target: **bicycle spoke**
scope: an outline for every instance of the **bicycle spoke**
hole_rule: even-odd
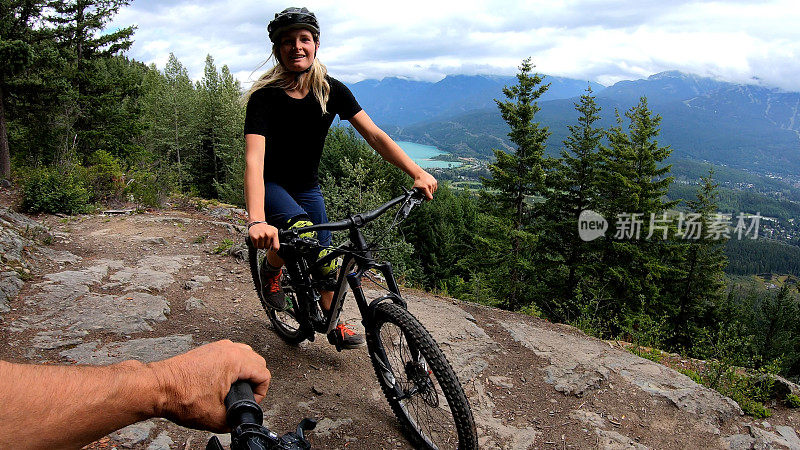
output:
[[[412,349],[405,334],[398,327],[391,323],[384,323],[380,331],[380,339],[387,359],[388,367],[395,379],[396,386],[403,394],[403,398],[399,399],[401,407],[406,411],[410,423],[432,448],[455,448],[458,443],[458,438],[449,404],[443,394],[435,375],[430,371],[428,363],[418,350]]]

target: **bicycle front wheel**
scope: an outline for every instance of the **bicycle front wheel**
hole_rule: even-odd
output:
[[[407,434],[417,448],[434,449],[477,449],[477,439],[474,421],[471,410],[458,378],[436,342],[414,316],[404,309],[392,303],[381,303],[376,308],[376,325],[368,341],[368,348],[379,383],[394,413],[406,428]]]

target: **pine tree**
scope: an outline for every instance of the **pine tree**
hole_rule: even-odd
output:
[[[48,20],[52,25],[56,43],[60,54],[67,63],[62,68],[62,72],[69,82],[72,89],[63,95],[62,108],[65,117],[67,134],[61,158],[68,158],[73,150],[84,158],[99,148],[105,148],[116,155],[118,149],[109,147],[96,133],[108,124],[105,114],[109,108],[126,101],[124,97],[130,93],[119,89],[112,93],[108,91],[108,77],[116,74],[104,74],[105,62],[111,57],[119,55],[131,46],[135,27],[131,26],[107,33],[105,27],[121,7],[128,5],[131,0],[60,0],[48,2],[48,7],[53,13],[48,15]]]
[[[172,52],[164,71],[166,82],[166,106],[170,124],[169,128],[170,140],[169,150],[166,157],[170,162],[174,153],[178,174],[179,191],[183,191],[184,176],[183,171],[185,157],[193,146],[194,138],[191,131],[192,115],[196,105],[195,93],[192,82],[186,69]]]
[[[670,294],[675,296],[676,304],[672,324],[674,335],[672,344],[674,348],[693,349],[699,329],[711,326],[713,308],[721,301],[725,286],[724,270],[727,264],[725,253],[725,246],[727,239],[716,239],[707,233],[717,213],[718,203],[718,186],[713,179],[714,171],[710,170],[707,176],[701,178],[701,184],[695,199],[687,202],[690,211],[700,215],[700,228],[703,232],[700,237],[686,242],[682,251],[683,257],[674,264],[681,278],[667,284],[676,288],[676,292]]]
[[[161,169],[175,172],[179,192],[184,192],[186,158],[196,149],[198,140],[196,134],[197,97],[195,89],[186,69],[172,52],[162,74],[153,64],[143,80],[143,121],[145,125],[144,145],[148,153],[152,155],[151,159],[156,160],[165,166]]]
[[[515,309],[523,305],[522,297],[526,284],[526,274],[533,272],[532,261],[522,253],[529,252],[535,237],[524,229],[528,222],[526,201],[532,196],[542,193],[546,162],[544,154],[549,131],[534,120],[535,115],[540,109],[536,101],[551,85],[542,83],[542,76],[531,73],[534,67],[529,57],[522,62],[517,76],[518,84],[502,89],[507,101],[495,100],[504,120],[510,126],[509,139],[517,146],[513,154],[500,150],[494,150],[496,162],[488,166],[492,177],[482,179],[485,188],[498,192],[489,195],[494,202],[500,206],[502,215],[508,218],[511,224],[510,237],[511,250],[506,264],[510,267],[509,276],[508,307]]]
[[[602,246],[599,267],[599,286],[604,286],[603,291],[596,291],[596,300],[612,333],[618,332],[626,320],[641,314],[664,317],[661,299],[662,278],[670,269],[670,251],[668,241],[664,241],[659,230],[648,240],[650,218],[658,219],[677,203],[664,201],[672,177],[668,177],[670,166],[662,163],[672,151],[667,147],[659,146],[657,140],[661,117],[648,109],[647,100],[643,96],[638,104],[624,114],[629,121],[625,131],[621,117],[617,114],[617,124],[608,131],[609,145],[600,147],[601,164],[597,174],[598,208],[610,222],[616,221],[617,229],[608,232]],[[621,228],[624,220],[633,225],[625,230]]]
[[[550,304],[544,307],[551,319],[562,321],[573,321],[586,306],[580,304],[578,293],[591,283],[592,271],[589,267],[593,259],[590,254],[596,251],[597,243],[581,241],[577,232],[578,219],[581,211],[596,208],[596,174],[599,163],[598,150],[604,131],[595,124],[600,120],[600,111],[590,86],[574,106],[578,114],[577,125],[568,125],[570,134],[564,142],[565,149],[554,168],[547,175],[548,194],[542,213],[546,230],[542,235],[545,246],[558,255],[558,261],[548,273],[549,292],[543,296]],[[584,288],[580,289],[579,284],[583,284]]]
[[[43,0],[3,0],[0,4],[0,180],[10,178],[11,160],[9,142],[9,112],[7,107],[9,98],[19,86],[19,79],[30,66],[34,64],[36,53],[46,36],[46,30],[41,29],[38,25],[38,21],[47,2]]]
[[[196,131],[199,141],[199,148],[194,152],[191,165],[194,178],[194,185],[202,197],[209,198],[218,198],[219,194],[214,182],[224,182],[222,167],[219,152],[219,145],[221,141],[220,130],[221,121],[220,116],[221,102],[219,96],[221,80],[212,56],[207,54],[203,78],[197,83],[196,88],[198,95]]]
[[[194,185],[201,196],[208,198],[216,198],[236,204],[243,204],[244,145],[241,133],[244,120],[244,109],[239,103],[241,88],[226,65],[219,70],[215,66],[213,56],[207,55],[203,78],[196,84],[197,98],[193,129],[198,138],[197,147],[189,159],[194,179]]]
[[[470,277],[472,271],[476,269],[467,265],[466,253],[473,252],[476,247],[474,236],[482,232],[477,226],[478,207],[477,202],[469,193],[457,193],[446,182],[440,184],[433,201],[424,203],[414,214],[414,218],[403,223],[403,233],[414,248],[415,267],[419,268],[421,272],[415,277],[428,289],[446,290],[459,284],[459,280]]]
[[[222,181],[218,181],[214,184],[222,201],[244,206],[244,183],[245,155],[244,143],[242,136],[245,109],[239,104],[239,99],[242,93],[240,84],[232,75],[227,65],[222,66],[220,76],[220,83],[218,93],[220,104],[220,123],[218,148],[217,153],[222,164]]]

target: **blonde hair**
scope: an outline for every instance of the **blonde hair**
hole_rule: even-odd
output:
[[[242,97],[242,103],[246,105],[251,95],[256,91],[264,87],[271,86],[289,90],[311,90],[321,107],[323,115],[327,113],[327,104],[330,93],[330,86],[326,78],[327,74],[327,68],[315,57],[307,73],[296,76],[294,72],[287,71],[279,59],[279,44],[275,43],[272,47],[272,52],[271,56],[276,62],[275,66],[259,77]],[[318,43],[318,36],[314,35],[314,40]]]

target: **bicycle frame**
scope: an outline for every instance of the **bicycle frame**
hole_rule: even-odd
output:
[[[306,260],[306,254],[316,255],[321,247],[309,245],[307,250],[300,250],[290,245],[284,245],[281,251],[290,279],[296,290],[298,314],[295,318],[300,325],[300,330],[312,341],[316,332],[327,334],[335,328],[343,307],[348,288],[352,291],[362,317],[362,322],[367,329],[372,324],[374,308],[383,301],[389,300],[405,308],[407,303],[402,298],[390,262],[378,263],[373,259],[363,234],[360,229],[353,226],[349,231],[349,241],[342,246],[332,249],[331,253],[309,265]],[[343,261],[338,275],[331,307],[327,314],[323,313],[320,307],[315,304],[319,296],[314,286],[309,283],[311,273],[317,268],[328,263],[339,256],[343,256]],[[379,271],[386,281],[389,293],[368,303],[361,284],[361,280],[365,273],[372,269]]]
[[[422,202],[423,192],[416,187],[403,195],[393,199],[370,212],[350,216],[340,221],[281,231],[280,236],[283,241],[280,252],[286,266],[290,281],[294,287],[298,305],[295,319],[300,325],[299,330],[307,339],[314,340],[315,332],[328,333],[337,326],[348,288],[352,291],[362,317],[362,322],[368,330],[373,323],[373,309],[383,301],[390,300],[405,309],[407,304],[402,298],[390,262],[379,263],[374,260],[368,244],[360,228],[398,204],[404,203],[399,212],[406,218],[413,207]],[[343,256],[343,262],[338,275],[332,303],[328,313],[324,314],[318,304],[319,295],[310,281],[312,272],[329,263],[339,256]],[[300,233],[307,233],[326,229],[332,231],[349,230],[348,242],[334,249],[327,255],[308,264],[308,255],[318,255],[321,248],[316,240],[299,238]],[[388,294],[368,303],[361,287],[361,279],[370,269],[376,269],[382,274],[387,284]]]

